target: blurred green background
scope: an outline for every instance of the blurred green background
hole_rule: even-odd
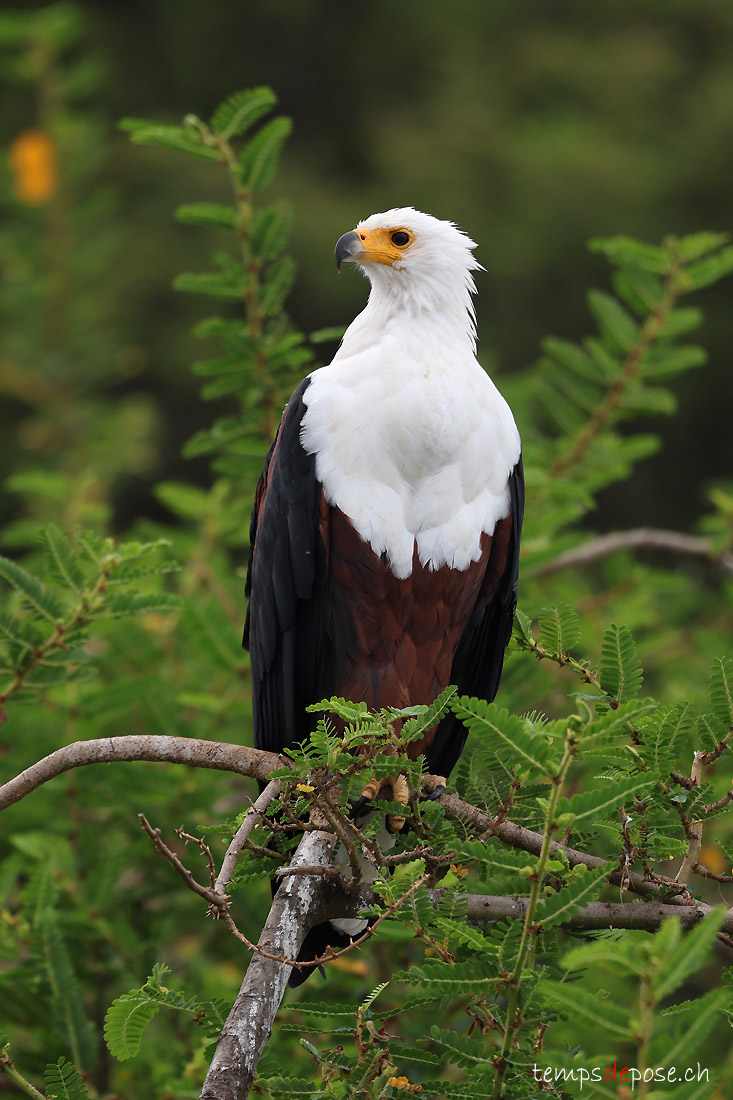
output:
[[[173,212],[182,202],[231,202],[230,182],[216,164],[129,142],[116,123],[127,115],[178,123],[191,111],[206,119],[221,100],[241,88],[270,84],[295,124],[277,177],[262,202],[283,196],[293,209],[292,248],[300,270],[288,305],[296,327],[307,332],[348,323],[365,301],[366,285],[352,269],[336,277],[332,247],[340,234],[372,211],[411,204],[457,222],[479,242],[479,356],[521,411],[540,395],[540,371],[516,377],[537,359],[546,334],[577,340],[595,327],[585,308],[588,286],[609,287],[608,263],[585,248],[588,238],[623,233],[656,242],[666,234],[733,228],[733,5],[727,0],[573,0],[476,3],[399,0],[335,5],[309,0],[269,0],[263,3],[84,0],[78,4],[0,4],[0,462],[2,551],[38,568],[37,528],[50,523],[173,539],[185,609],[178,621],[162,613],[95,632],[87,651],[99,679],[67,684],[14,711],[3,731],[2,760],[8,774],[67,740],[144,731],[235,741],[251,737],[248,668],[239,646],[251,487],[192,494],[187,482],[214,483],[209,458],[183,459],[180,450],[194,433],[240,411],[237,394],[203,404],[192,362],[220,352],[191,334],[196,321],[214,312],[239,317],[242,304],[177,293],[170,284],[180,272],[209,269],[211,251],[233,247],[226,235],[174,221]],[[132,765],[81,781],[72,773],[10,811],[12,875],[26,875],[25,853],[60,876],[58,913],[84,994],[77,997],[98,1031],[108,1004],[164,957],[190,989],[212,996],[234,997],[242,960],[219,926],[203,920],[199,900],[180,890],[133,824],[142,807],[168,836],[183,819],[191,828],[232,816],[255,786],[209,774]],[[585,623],[584,652],[593,653],[608,622],[628,623],[639,639],[649,689],[668,703],[705,695],[710,659],[725,650],[731,621],[721,578],[707,566],[666,558],[663,572],[626,553],[589,570],[533,585],[531,567],[523,572],[522,605],[530,615],[553,598],[577,605]],[[700,337],[710,363],[671,380],[680,413],[648,422],[665,446],[601,493],[591,525],[600,530],[649,523],[690,530],[710,507],[705,492],[731,472],[730,280],[705,289]],[[0,990],[29,1073],[65,1047],[47,1029],[48,989],[38,998],[21,923],[0,953],[19,967],[0,972]],[[204,1075],[185,1038],[162,1029],[136,1066],[112,1067],[97,1037],[96,1087],[148,1098],[169,1072],[157,1053],[171,1045],[193,1081]],[[562,673],[519,657],[506,663],[501,704],[565,715],[573,683]],[[328,996],[388,977],[396,947],[380,944],[329,977]],[[550,531],[568,539],[561,504],[540,485],[526,531]],[[252,935],[269,907],[269,890],[244,883],[236,904]],[[720,872],[730,865],[710,844],[703,855]],[[619,429],[640,433],[647,425],[636,416]],[[719,796],[729,781],[721,768],[715,780]],[[290,1050],[280,1035],[272,1060]],[[725,532],[707,528],[722,549]]]
[[[180,447],[200,424],[201,408],[189,366],[201,353],[189,330],[206,308],[169,287],[177,271],[203,269],[217,237],[174,223],[174,206],[194,198],[227,201],[226,182],[202,164],[130,145],[115,123],[128,114],[177,123],[190,110],[205,118],[219,101],[238,87],[270,84],[295,125],[274,190],[293,205],[293,250],[300,268],[289,310],[304,331],[347,323],[364,303],[366,286],[350,271],[338,280],[332,262],[332,243],[361,217],[392,205],[413,205],[458,222],[478,241],[480,358],[500,378],[534,361],[543,334],[579,338],[587,329],[584,288],[605,278],[603,263],[584,248],[591,236],[627,233],[655,242],[665,234],[733,226],[733,6],[726,0],[603,0],[496,0],[489,4],[404,0],[338,5],[310,0],[271,0],[261,3],[84,0],[76,6],[5,3],[0,39],[0,138],[5,151],[0,169],[2,302],[0,306],[1,475],[41,465],[83,475],[77,440],[95,433],[94,469],[106,492],[89,485],[89,501],[112,492],[115,528],[124,529],[138,515],[161,513],[150,489],[161,478],[184,476],[208,483],[208,464],[181,460]],[[726,282],[706,296],[706,342],[712,362],[676,383],[682,414],[660,425],[666,447],[640,466],[633,481],[603,492],[594,525],[603,529],[646,522],[689,529],[705,508],[704,489],[731,470],[730,287]],[[47,202],[18,202],[11,151],[17,136],[39,127],[55,135],[60,186]],[[20,42],[11,14],[42,12],[61,29],[51,50],[42,29]],[[4,498],[0,522],[14,517],[16,504]],[[116,413],[106,425],[99,401]]]

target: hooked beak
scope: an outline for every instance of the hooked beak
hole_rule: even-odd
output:
[[[337,269],[340,273],[342,263],[347,262],[357,262],[364,252],[361,240],[355,231],[350,231],[343,234],[338,240],[336,244],[334,256]]]

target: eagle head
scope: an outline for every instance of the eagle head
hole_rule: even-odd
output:
[[[339,272],[344,262],[355,262],[369,279],[379,300],[385,307],[406,308],[410,311],[434,310],[455,312],[472,333],[474,313],[471,301],[475,288],[472,271],[483,269],[473,255],[476,243],[452,222],[439,219],[407,206],[375,214],[360,222],[355,229],[342,235],[336,244],[335,259]]]

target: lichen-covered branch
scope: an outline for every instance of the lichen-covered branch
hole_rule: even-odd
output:
[[[323,877],[296,875],[287,879],[279,888],[257,944],[266,954],[254,952],[239,993],[222,1032],[201,1093],[201,1100],[243,1100],[248,1096],[259,1059],[271,1033],[274,1019],[282,999],[292,967],[272,956],[295,959],[309,928],[324,917],[322,912],[326,886]],[[319,829],[305,834],[293,859],[292,866],[304,864],[322,867],[329,865],[336,837]]]

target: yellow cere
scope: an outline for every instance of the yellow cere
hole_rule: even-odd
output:
[[[372,261],[389,266],[402,259],[412,243],[413,239],[413,234],[402,227],[368,229],[358,226],[355,231],[362,245],[363,252],[354,258],[360,263]]]

